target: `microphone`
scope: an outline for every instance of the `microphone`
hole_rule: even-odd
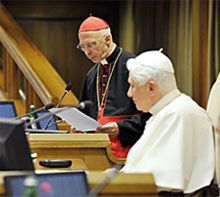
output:
[[[31,122],[25,124],[25,127],[27,127],[34,123],[40,122],[40,121],[52,116],[52,115],[56,115],[56,114],[66,110],[70,108],[76,108],[81,110],[91,107],[93,104],[93,102],[89,100],[85,100],[87,101],[83,101],[78,104],[74,105],[61,108],[60,108],[54,113],[49,113],[37,118]]]
[[[47,110],[53,108],[54,104],[53,103],[49,103],[51,104],[48,104],[44,106],[43,107],[36,110],[32,112],[19,116],[15,117],[14,120],[16,120],[24,117],[29,116],[36,113]]]
[[[62,96],[60,100],[56,106],[57,109],[60,105],[65,95],[71,90],[72,86],[72,84],[70,83],[68,83]],[[51,116],[46,125],[44,129],[46,130],[48,127],[53,117],[54,116]]]
[[[68,83],[65,89],[64,93],[61,98],[56,107],[57,109],[60,105],[60,104],[62,101],[65,95],[71,90],[72,86],[72,84],[70,83]]]
[[[83,101],[76,105],[70,106],[71,107],[78,108],[76,109],[82,110],[90,108],[93,104],[94,103],[90,100],[87,100]]]
[[[115,164],[113,168],[115,168],[112,172],[105,174],[107,175],[105,179],[99,184],[92,189],[88,194],[87,197],[94,197],[98,196],[98,195],[102,190],[112,179],[116,177],[116,175],[120,172],[118,171],[122,168],[122,164]]]

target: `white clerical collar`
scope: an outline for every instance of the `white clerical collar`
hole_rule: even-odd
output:
[[[171,91],[162,97],[149,111],[152,115],[153,115],[157,114],[160,110],[174,100],[177,96],[181,94],[179,90],[177,89],[175,89]]]
[[[103,65],[108,64],[108,61],[105,59],[104,59],[99,62]],[[113,48],[108,57],[112,54],[116,47],[116,44],[114,44]]]

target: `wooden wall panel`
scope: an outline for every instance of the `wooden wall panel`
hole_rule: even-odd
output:
[[[71,82],[73,86],[72,91],[79,97],[82,84],[85,76],[88,71],[94,64],[86,58],[84,54],[76,49],[76,45],[78,44],[78,35],[77,31],[81,22],[91,13],[106,20],[111,26],[114,39],[117,42],[119,28],[118,27],[119,5],[118,7],[119,2],[103,1],[33,1],[29,2],[19,1],[3,1],[4,5],[9,11],[24,31],[50,62],[67,83]]]

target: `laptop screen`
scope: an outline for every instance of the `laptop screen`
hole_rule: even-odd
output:
[[[37,196],[48,196],[52,197],[57,196],[55,197],[66,196],[64,197],[70,196],[85,197],[89,192],[89,186],[86,175],[85,171],[69,171],[71,172],[44,173],[35,175],[37,182]],[[26,178],[27,181],[28,176],[26,175],[14,175],[10,176],[10,175],[4,177],[4,182],[5,192],[6,196],[23,196],[25,189],[24,182]],[[47,195],[44,194],[47,193]]]
[[[17,116],[17,114],[15,106],[14,101],[0,101],[0,117],[3,118],[13,118]]]

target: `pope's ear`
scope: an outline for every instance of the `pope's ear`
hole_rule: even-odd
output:
[[[153,81],[149,81],[148,84],[149,91],[152,95],[153,94],[158,90],[158,86],[156,82]]]

